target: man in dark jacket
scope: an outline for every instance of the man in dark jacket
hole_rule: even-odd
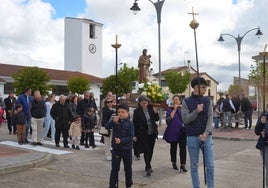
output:
[[[240,113],[239,115],[240,107],[240,99],[239,95],[232,97],[231,99],[235,108],[235,112],[233,109],[232,112],[234,116],[235,122],[235,128],[238,128],[239,127],[240,119]]]
[[[246,128],[250,129],[252,125],[252,119],[253,109],[251,103],[247,97],[246,98],[245,94],[242,95],[241,104],[241,111],[243,112],[244,116],[245,125],[244,129],[248,129]]]
[[[51,110],[50,113],[52,117],[55,121],[55,126],[56,130],[55,135],[55,143],[56,147],[60,147],[59,143],[60,139],[60,135],[62,132],[63,137],[63,141],[64,145],[65,148],[69,148],[68,143],[68,131],[70,123],[73,117],[72,118],[72,113],[68,104],[66,102],[65,104],[66,98],[66,96],[62,95],[59,97],[59,101],[53,105]]]
[[[232,117],[232,111],[236,111],[236,110],[230,97],[228,93],[227,95],[226,93],[225,98],[222,102],[220,106],[220,109],[223,113],[223,126],[224,124],[223,128],[232,128],[232,121],[231,123]]]
[[[32,135],[32,143],[30,143],[34,146],[39,145],[44,145],[41,143],[43,127],[45,114],[46,114],[46,106],[44,101],[41,95],[40,91],[36,90],[34,93],[34,97],[33,100],[30,105],[29,110],[31,117]]]

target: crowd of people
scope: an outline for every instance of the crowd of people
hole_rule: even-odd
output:
[[[231,97],[228,93],[226,93],[224,98],[224,96],[222,92],[219,99],[216,104],[215,104],[213,109],[214,111],[213,119],[214,123],[214,128],[223,128],[227,129],[232,128],[238,128],[240,124],[244,124],[244,129],[251,129],[252,125],[252,118],[253,112],[254,110],[250,101],[243,93],[241,97],[235,96]],[[244,122],[240,121],[244,118]],[[234,126],[231,124],[235,123],[235,125]]]
[[[45,97],[41,95],[40,91],[37,90],[32,93],[32,89],[28,88],[16,98],[13,92],[10,93],[8,97],[4,99],[1,108],[5,114],[5,118],[3,118],[7,123],[8,130],[10,135],[12,134],[17,135],[18,140],[18,144],[31,144],[34,146],[39,145],[43,145],[43,140],[48,139],[53,142],[54,142],[56,147],[60,147],[60,138],[62,134],[64,147],[69,149],[68,140],[70,138],[73,149],[80,149],[76,141],[79,140],[79,145],[83,145],[87,148],[91,145],[94,149],[96,146],[94,142],[94,131],[97,121],[96,114],[97,106],[95,102],[94,95],[92,92],[84,92],[84,98],[79,100],[78,96],[74,95],[67,97],[63,95],[60,95],[58,101],[55,100],[56,96],[53,94]],[[32,142],[30,143],[28,139],[29,135],[31,135]]]
[[[134,108],[129,107],[130,93],[128,92],[121,97],[118,105],[116,99],[112,92],[108,92],[104,98],[100,110],[100,119],[97,119],[97,107],[93,93],[85,92],[83,98],[74,95],[69,97],[60,94],[57,102],[53,94],[47,97],[43,97],[39,91],[33,91],[28,87],[17,99],[12,92],[5,100],[5,110],[9,133],[17,134],[18,144],[32,144],[34,146],[43,145],[43,140],[48,139],[55,143],[55,147],[60,147],[61,135],[63,138],[63,148],[70,148],[69,143],[72,149],[79,150],[81,146],[95,148],[94,130],[98,122],[108,130],[108,134],[102,135],[101,142],[105,144],[104,151],[105,157],[107,161],[111,161],[111,171],[109,185],[110,188],[117,187],[118,179],[118,175],[121,160],[123,160],[126,182],[125,180],[126,187],[131,187],[133,183],[132,176],[132,150],[138,161],[143,154],[145,175],[149,177],[154,173],[152,164],[155,142],[158,137],[158,127],[157,123],[160,118],[158,112],[158,107],[152,106],[149,98],[143,95],[139,96],[137,100],[137,106]],[[168,107],[166,114],[166,119],[167,127],[164,134],[164,140],[170,144],[170,155],[171,167],[175,170],[179,170],[184,173],[188,171],[186,168],[187,146],[190,158],[190,166],[193,185],[196,187],[200,184],[198,175],[199,147],[202,142],[208,159],[206,163],[207,169],[208,187],[213,187],[214,181],[213,148],[211,134],[212,119],[213,115],[209,98],[203,96],[204,92],[198,93],[197,81],[193,79],[192,84],[194,90],[193,94],[182,102],[180,96],[176,95],[173,98],[173,105]],[[179,145],[179,150],[180,164],[178,168],[177,164],[177,145]],[[202,88],[206,89],[206,84],[200,81]],[[199,98],[205,106],[199,104]],[[200,123],[204,124],[200,127],[196,126]],[[31,143],[29,141],[29,135],[31,135]]]
[[[130,96],[129,91],[117,101],[112,92],[108,92],[101,103],[100,110],[97,106],[94,97],[94,93],[86,91],[82,98],[75,95],[68,97],[60,95],[57,102],[54,93],[44,98],[39,91],[33,91],[28,87],[23,93],[16,98],[12,92],[8,97],[4,99],[4,106],[9,134],[17,134],[18,144],[29,144],[29,134],[32,140],[31,142],[32,146],[43,145],[42,141],[48,139],[55,143],[55,147],[60,147],[61,135],[63,138],[63,147],[79,150],[81,146],[87,148],[96,146],[94,135],[95,128],[99,121],[101,126],[106,128],[108,133],[102,135],[101,143],[104,143],[104,153],[106,161],[111,161],[111,171],[109,185],[110,188],[116,187],[118,182],[118,175],[121,160],[123,160],[126,182],[125,180],[126,187],[130,187],[133,183],[132,176],[132,164],[133,152],[138,161],[143,154],[145,175],[149,177],[154,173],[152,164],[155,142],[158,137],[158,127],[157,123],[160,118],[158,112],[158,107],[152,106],[149,98],[143,95],[139,96],[136,101],[138,105],[134,108],[129,106]],[[214,108],[212,102],[209,97],[204,96],[207,86],[206,80],[201,77],[192,79],[191,86],[193,89],[192,95],[183,100],[179,95],[174,95],[172,99],[172,104],[166,110],[166,128],[164,132],[163,139],[170,145],[170,159],[172,168],[184,173],[188,171],[186,167],[187,149],[190,161],[190,169],[193,187],[200,187],[200,183],[198,174],[199,156],[199,150],[206,156],[205,162],[207,186],[210,188],[214,187],[214,158],[212,134],[212,130],[213,120],[215,128],[223,127],[225,128],[232,127],[232,116],[239,111],[243,111],[245,122],[245,128],[251,129],[252,125],[252,108],[249,100],[244,95],[242,98],[232,97],[226,94],[225,97],[221,96]],[[177,163],[177,155],[179,145],[179,167]],[[98,110],[102,113],[97,117]]]

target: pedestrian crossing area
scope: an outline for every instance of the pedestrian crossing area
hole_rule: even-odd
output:
[[[60,144],[59,142],[60,147],[55,147],[55,142],[53,141],[47,140],[43,140],[42,143],[44,145],[40,146],[34,146],[30,144],[19,145],[17,142],[13,141],[1,141],[0,144],[6,145],[8,146],[20,148],[25,149],[32,150],[40,152],[45,152],[57,155],[69,154],[75,152],[73,151],[78,151],[71,148],[71,143],[69,139],[69,144],[70,148],[64,148],[63,145],[63,141],[61,137]],[[86,146],[79,146],[80,150],[84,150],[88,151],[104,148],[104,144],[100,143],[101,137],[102,136],[98,133],[94,133],[96,148],[93,149],[92,147],[86,148],[84,147]],[[163,137],[162,135],[158,135],[158,139],[162,139]],[[28,139],[30,143],[33,140],[29,139]]]
[[[0,144],[25,149],[32,150],[40,152],[45,152],[57,155],[69,154],[75,152],[73,151],[78,151],[71,148],[71,145],[69,141],[69,144],[70,148],[64,148],[63,145],[63,140],[60,141],[60,147],[55,147],[55,142],[49,141],[50,140],[45,140],[43,141],[42,142],[43,146],[34,146],[30,144],[26,144],[20,145],[16,142],[14,141],[4,141],[0,142]],[[100,133],[94,133],[95,143],[97,147],[93,149],[92,147],[86,148],[83,146],[79,146],[80,148],[80,150],[85,150],[89,151],[99,149],[104,147],[104,144],[100,143],[101,135],[98,134]],[[31,142],[31,139],[28,140]]]

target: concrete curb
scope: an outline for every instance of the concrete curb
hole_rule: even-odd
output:
[[[46,153],[45,155],[37,159],[33,160],[29,162],[23,162],[20,164],[11,164],[6,166],[0,167],[0,175],[12,173],[29,169],[29,168],[33,168],[47,164],[53,160],[54,159],[54,155],[49,153]]]
[[[259,139],[252,139],[248,138],[250,139],[245,138],[241,138],[227,137],[223,137],[213,136],[213,139],[222,140],[238,141],[256,141]]]

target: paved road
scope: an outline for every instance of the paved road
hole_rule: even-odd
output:
[[[90,150],[82,150],[78,151],[70,149],[60,149],[64,151],[69,151],[69,153],[57,155],[58,154],[52,154],[53,160],[46,164],[32,168],[28,168],[18,172],[0,175],[0,187],[7,188],[35,188],[39,187],[50,188],[103,188],[108,187],[109,175],[111,167],[109,162],[105,160],[103,146],[99,144],[98,149]],[[249,188],[262,187],[262,162],[258,152],[255,148],[256,140],[243,140],[237,141],[221,139],[214,139],[215,157],[215,176],[216,188]],[[160,138],[156,144],[152,165],[154,171],[151,177],[145,177],[143,158],[139,161],[133,159],[133,172],[134,188],[175,188],[179,187],[186,188],[191,188],[191,184],[190,173],[183,174],[172,169],[169,156],[169,145]],[[18,149],[15,150],[21,151],[16,160],[19,160],[29,154],[36,155],[45,154],[42,152]],[[7,135],[7,131],[2,127],[0,129],[0,141],[11,140],[15,140],[14,135]],[[121,167],[120,176],[120,187],[124,187],[124,178],[123,167]],[[202,162],[200,159],[200,178],[203,183]],[[252,130],[244,130],[246,134],[254,134]],[[43,147],[54,149],[56,148],[48,144]],[[3,151],[0,150],[0,161],[4,156]],[[189,170],[189,161],[187,161],[187,167]]]

